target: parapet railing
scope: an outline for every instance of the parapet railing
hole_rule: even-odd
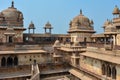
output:
[[[103,48],[104,46],[104,44],[102,43],[87,43],[87,47],[92,47]]]

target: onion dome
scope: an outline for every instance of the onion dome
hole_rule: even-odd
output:
[[[103,27],[104,28],[110,24],[110,21],[108,19],[104,22]]]
[[[87,19],[87,17],[83,15],[82,10],[80,10],[80,14],[74,18],[73,19],[70,23],[69,26],[70,24],[70,28],[68,32],[72,32],[76,30],[79,31],[86,31],[91,30],[89,31],[95,32],[93,29],[93,21],[90,21],[88,17]]]
[[[9,22],[10,24],[11,25],[17,27],[23,27],[23,15],[21,11],[17,10],[18,9],[14,7],[14,2],[12,1],[11,7],[8,7],[8,9],[3,10],[2,13],[4,15],[6,23]]]
[[[54,47],[61,47],[61,45],[59,40],[56,40],[53,46]]]
[[[119,14],[120,12],[118,7],[116,6],[118,5],[116,5],[113,11],[113,15]]]
[[[44,28],[47,29],[52,29],[52,25],[48,22],[46,23]]]
[[[29,25],[28,29],[35,29],[34,23],[31,21],[31,23]]]

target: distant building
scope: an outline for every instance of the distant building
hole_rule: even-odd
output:
[[[71,22],[70,20],[68,34],[53,34],[52,32],[53,26],[48,21],[43,28],[44,28],[45,32],[40,34],[41,33],[35,33],[36,28],[32,20],[28,27],[28,33],[23,33],[24,30],[26,30],[23,25],[23,20],[24,18],[22,12],[18,10],[14,6],[14,2],[12,1],[11,7],[0,12],[0,80],[120,80],[120,52],[119,54],[120,46],[120,11],[118,7],[116,5],[113,11],[114,18],[111,20],[107,20],[103,25],[104,32],[100,34],[93,34],[97,31],[94,30],[94,24],[93,20],[91,20],[83,15],[82,10],[80,10],[80,14],[74,18]]]

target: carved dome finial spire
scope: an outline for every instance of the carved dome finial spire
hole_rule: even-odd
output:
[[[11,7],[14,7],[14,1],[12,0],[12,3]]]
[[[82,14],[82,9],[80,9],[80,14]]]

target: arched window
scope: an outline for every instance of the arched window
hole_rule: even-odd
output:
[[[102,75],[105,75],[106,69],[106,68],[105,64],[102,64]]]
[[[107,76],[110,77],[111,77],[111,68],[108,64],[107,69]]]
[[[6,66],[6,60],[4,56],[1,60],[1,65],[2,67]]]
[[[7,66],[12,66],[13,64],[13,59],[10,57],[8,57],[7,60]]]
[[[17,66],[18,64],[18,57],[15,56],[14,59],[14,65]]]
[[[112,69],[112,79],[116,79],[116,70],[115,65]]]

